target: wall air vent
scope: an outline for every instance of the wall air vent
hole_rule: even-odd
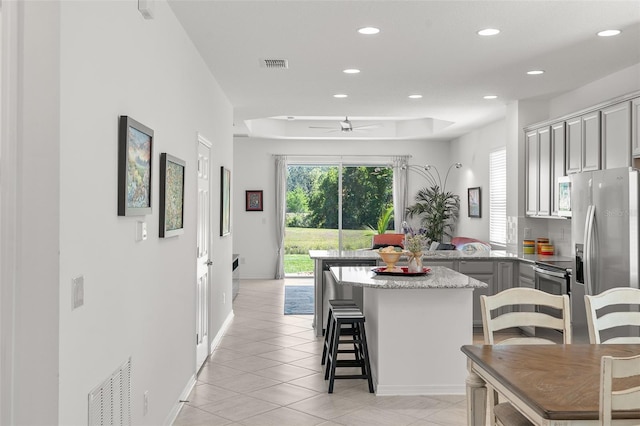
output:
[[[260,59],[260,68],[279,69],[288,69],[288,60],[284,59]]]
[[[131,358],[130,358],[114,372],[102,383],[90,392],[89,397],[89,413],[88,426],[94,426],[112,425],[123,426],[131,426]]]

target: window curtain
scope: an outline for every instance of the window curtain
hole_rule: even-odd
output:
[[[286,156],[275,156],[276,183],[275,187],[276,225],[276,229],[277,255],[275,279],[284,279],[284,248],[285,232],[286,210],[286,188],[287,160]]]
[[[394,218],[394,228],[396,233],[402,233],[402,224],[405,220],[405,214],[408,203],[408,167],[407,167],[409,156],[399,156],[393,158],[393,194]]]

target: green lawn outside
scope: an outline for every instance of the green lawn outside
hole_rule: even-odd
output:
[[[308,255],[309,250],[326,250],[337,249],[338,245],[338,231],[329,229],[299,228],[293,228],[287,227],[285,233],[285,245],[284,266],[285,274],[300,274],[304,275],[313,273],[313,262]],[[346,251],[371,247],[371,242],[373,231],[369,230],[343,230],[343,247]]]

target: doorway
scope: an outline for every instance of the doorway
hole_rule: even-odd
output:
[[[197,216],[197,265],[196,288],[196,371],[200,369],[207,358],[209,351],[209,311],[210,267],[212,263],[210,254],[211,236],[211,219],[210,215],[211,209],[210,184],[211,186],[210,173],[211,143],[198,134],[198,159],[197,163],[198,183]]]

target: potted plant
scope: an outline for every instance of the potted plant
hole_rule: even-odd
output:
[[[409,218],[418,217],[422,226],[426,229],[426,237],[431,241],[442,242],[444,236],[451,237],[457,219],[459,214],[460,201],[459,196],[449,192],[444,192],[437,184],[420,190],[415,197],[416,203],[406,208],[406,213]]]
[[[372,247],[375,248],[391,245],[398,246],[402,246],[404,237],[404,234],[397,234],[395,233],[385,234],[393,217],[393,206],[388,206],[383,209],[377,223],[377,227],[368,226],[368,228],[375,232],[372,239]]]

